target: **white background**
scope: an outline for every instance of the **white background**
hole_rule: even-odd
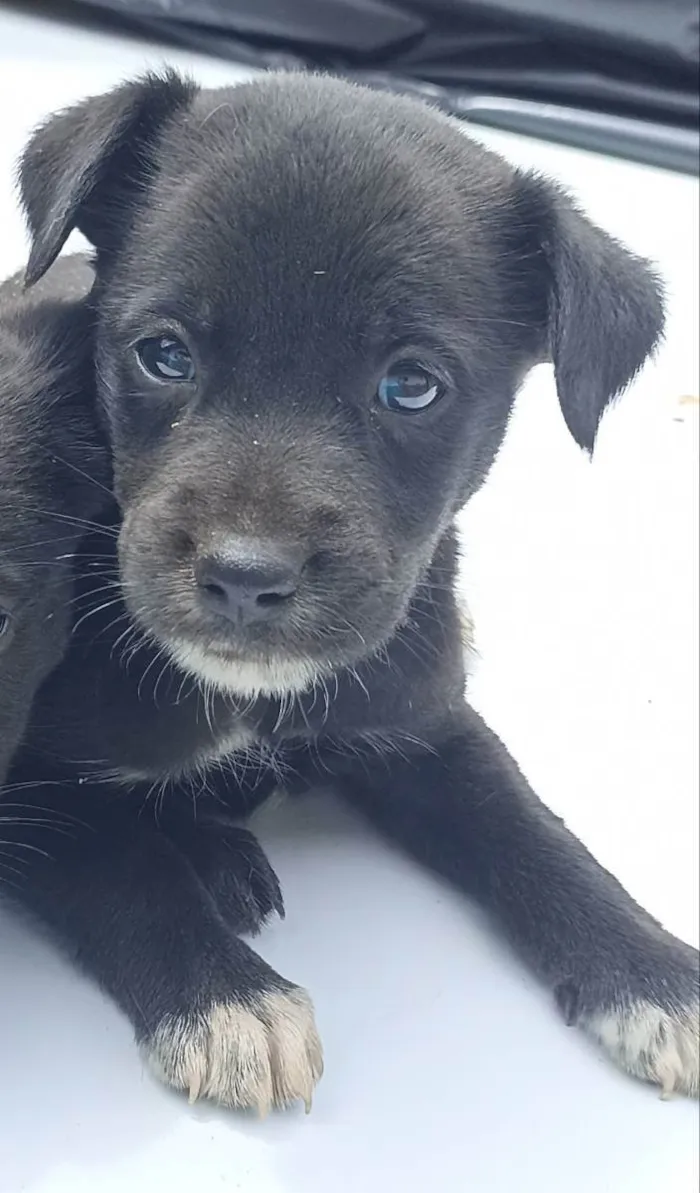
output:
[[[621,1076],[582,1038],[561,1024],[544,994],[461,900],[382,845],[322,797],[301,808],[266,810],[259,831],[285,887],[288,919],[264,933],[259,949],[277,968],[313,991],[328,1065],[310,1119],[295,1111],[261,1122],[208,1107],[190,1108],[143,1072],[126,1023],[112,1005],[25,926],[0,917],[0,1193],[182,1193],[242,1190],[246,1193],[423,1193],[446,1190],[474,1193],[689,1193],[697,1188],[698,1110],[690,1101],[660,1102],[654,1091]],[[566,434],[548,368],[537,369],[523,392],[505,448],[487,486],[464,517],[466,590],[476,621],[481,658],[472,696],[541,794],[643,903],[673,931],[698,942],[698,407],[679,400],[698,393],[698,185],[693,180],[514,137],[481,134],[513,160],[558,176],[603,226],[658,263],[670,290],[667,346],[605,423],[595,462],[589,465]],[[160,50],[51,25],[0,9],[0,276],[22,265],[26,246],[12,191],[13,163],[31,126],[44,114],[165,57]],[[213,86],[239,76],[228,65],[167,53]]]

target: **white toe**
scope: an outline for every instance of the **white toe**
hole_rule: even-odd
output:
[[[266,994],[249,1003],[218,1003],[203,1014],[165,1017],[144,1050],[149,1065],[165,1083],[187,1092],[192,1102],[202,1096],[234,1108],[255,1108],[264,1116],[273,1106],[283,1107],[301,1099],[310,1110],[312,1093],[323,1071],[322,1048],[315,1024],[312,1002],[307,993],[299,988]]]
[[[641,1000],[628,1008],[599,1014],[590,1018],[584,1027],[604,1048],[618,1065],[633,1075],[660,1086],[665,1097],[676,1091],[698,1097],[700,1082],[700,1006],[696,1002],[676,1011],[668,1011],[648,1001]]]

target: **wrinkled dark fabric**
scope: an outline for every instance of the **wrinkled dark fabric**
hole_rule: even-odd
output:
[[[447,106],[459,111],[454,97],[493,96],[558,105],[691,131],[698,129],[699,11],[698,0],[454,0],[78,0],[78,7],[109,12],[172,41],[235,61],[262,66],[315,65],[336,70],[367,73],[378,83],[438,87]]]

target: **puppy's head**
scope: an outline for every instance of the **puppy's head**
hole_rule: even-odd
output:
[[[41,681],[58,662],[66,644],[70,620],[71,556],[86,525],[105,498],[109,476],[107,451],[100,448],[91,397],[92,383],[90,318],[83,300],[93,279],[86,261],[69,257],[56,265],[30,297],[21,295],[21,279],[13,279],[0,288],[0,785],[23,731],[34,695]]]
[[[133,614],[188,670],[239,692],[262,693],[299,688],[376,650],[400,624],[454,513],[480,485],[501,443],[516,389],[534,362],[553,360],[563,414],[576,441],[590,451],[604,407],[640,367],[661,332],[662,312],[658,286],[645,266],[583,217],[556,187],[514,170],[425,107],[324,78],[280,75],[221,92],[204,92],[172,75],[146,78],[56,116],[35,134],[23,157],[20,185],[33,239],[29,278],[41,276],[76,226],[97,248],[99,399],[113,447],[117,494],[124,514],[120,543],[122,578]]]

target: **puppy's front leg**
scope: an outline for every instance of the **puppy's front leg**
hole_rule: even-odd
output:
[[[104,791],[83,793],[68,815],[63,790],[52,833],[47,831],[46,791],[39,803],[33,833],[31,810],[25,802],[17,830],[17,860],[23,874],[13,896],[42,921],[84,970],[98,982],[130,1018],[143,1053],[151,1068],[169,1085],[187,1092],[192,1100],[205,1096],[228,1106],[267,1111],[302,1099],[308,1107],[322,1068],[322,1055],[311,1002],[306,992],[278,975],[236,933],[256,931],[272,910],[283,911],[277,879],[253,835],[218,816],[165,831],[111,802],[106,809]]]
[[[582,1026],[626,1071],[659,1085],[666,1094],[674,1089],[697,1096],[699,1081],[699,960],[697,952],[669,934],[635,903],[613,876],[603,869],[557,817],[539,801],[498,739],[467,705],[431,741],[432,752],[392,755],[345,773],[340,782],[344,795],[391,837],[456,886],[477,898],[500,922],[514,944],[553,993],[568,1023]]]

